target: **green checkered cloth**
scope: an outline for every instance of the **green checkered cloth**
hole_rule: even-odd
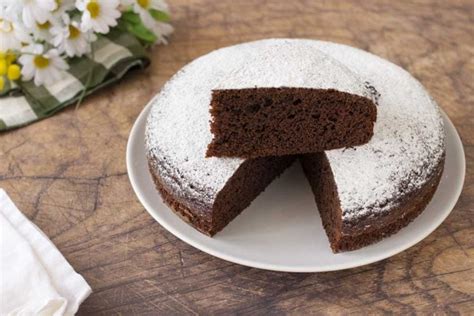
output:
[[[119,80],[132,68],[145,68],[149,64],[150,60],[144,47],[134,36],[129,33],[117,30],[113,30],[105,36],[101,36],[93,44],[93,54],[69,60],[69,69],[64,74],[62,79],[50,85],[36,86],[32,81],[26,82],[20,82],[7,88],[7,92],[0,96],[0,132],[25,125],[50,116],[69,105],[77,103],[80,98]]]

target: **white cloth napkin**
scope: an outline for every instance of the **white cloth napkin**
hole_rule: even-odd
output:
[[[54,245],[42,231],[25,217],[12,202],[4,190],[0,189],[0,315],[74,315],[77,311],[79,306],[91,292],[91,288],[79,273],[78,275]]]

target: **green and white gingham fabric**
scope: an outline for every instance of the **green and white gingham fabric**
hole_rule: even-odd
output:
[[[69,105],[77,103],[82,96],[90,94],[99,89],[120,79],[132,68],[145,68],[150,61],[146,51],[142,44],[132,35],[126,32],[121,32],[117,30],[113,30],[105,36],[101,36],[93,45],[93,54],[69,60],[70,68],[64,74],[62,79],[51,85],[36,87],[33,82],[20,82],[8,88],[8,92],[0,97],[0,132],[25,125],[50,116]]]

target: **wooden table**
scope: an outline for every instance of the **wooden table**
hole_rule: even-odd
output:
[[[374,313],[391,312],[402,313],[474,314],[474,18],[473,0],[439,1],[246,1],[242,0],[214,1],[170,0],[176,31],[168,46],[154,49],[152,66],[144,72],[132,74],[120,83],[87,99],[76,111],[73,106],[53,117],[27,127],[0,135],[0,187],[5,189],[20,209],[48,235],[77,271],[85,277],[95,292],[81,305],[80,314],[227,314],[232,313],[279,314]],[[356,46],[384,57],[406,68],[424,84],[455,124],[463,140],[467,161],[467,172],[464,190],[454,211],[438,229],[415,247],[382,262],[346,271],[312,274],[277,273],[240,266],[213,257],[191,247],[174,237],[152,219],[137,200],[128,181],[125,164],[125,148],[130,128],[143,107],[170,76],[186,63],[214,49],[236,43],[269,37],[299,37],[328,40]]]

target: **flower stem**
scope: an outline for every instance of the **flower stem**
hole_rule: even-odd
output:
[[[88,89],[90,86],[94,69],[94,67],[91,67],[89,71],[86,83],[76,104],[75,109],[76,110],[78,109],[84,98]],[[94,59],[94,47],[95,46],[91,45],[91,49],[90,58],[93,59]]]

